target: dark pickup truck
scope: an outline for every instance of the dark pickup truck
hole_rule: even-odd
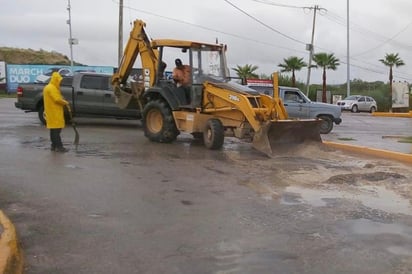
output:
[[[141,115],[139,111],[135,109],[121,109],[115,102],[115,97],[111,82],[111,75],[92,73],[78,73],[71,77],[64,77],[61,83],[61,91],[64,98],[70,103],[74,117],[96,117],[126,119],[140,119]],[[17,102],[15,102],[15,107],[29,112],[37,112],[41,122],[45,124],[43,100],[43,89],[46,84],[36,83],[31,83],[27,84],[20,84],[17,89]]]

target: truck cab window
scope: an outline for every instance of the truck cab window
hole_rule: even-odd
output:
[[[81,82],[80,87],[86,89],[104,89],[108,87],[104,85],[102,80],[105,78],[99,77],[86,75],[82,78]]]
[[[299,103],[297,102],[302,102],[302,99],[299,94],[293,91],[285,91],[285,97],[284,95],[285,101],[290,102],[294,102]]]

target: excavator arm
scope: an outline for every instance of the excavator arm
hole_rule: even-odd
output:
[[[144,87],[150,87],[154,85],[155,78],[158,67],[158,58],[159,54],[157,48],[152,48],[151,43],[144,29],[145,23],[140,20],[135,20],[133,29],[132,30],[126,46],[117,72],[112,77],[112,84],[114,87],[115,93],[118,99],[121,95],[123,90],[122,88],[126,83],[138,55],[140,55],[143,71],[143,75]]]

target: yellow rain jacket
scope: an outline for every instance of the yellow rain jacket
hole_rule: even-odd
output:
[[[65,128],[64,111],[64,106],[69,104],[63,97],[60,90],[60,84],[63,77],[57,72],[53,72],[49,83],[44,87],[43,91],[44,109],[45,111],[46,125],[48,129],[61,128]]]

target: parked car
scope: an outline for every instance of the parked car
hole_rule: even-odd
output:
[[[362,112],[360,111],[373,113],[373,112],[377,111],[377,104],[375,100],[372,97],[360,95],[351,95],[342,100],[337,101],[337,105],[341,107],[342,110],[349,110],[352,112]]]

